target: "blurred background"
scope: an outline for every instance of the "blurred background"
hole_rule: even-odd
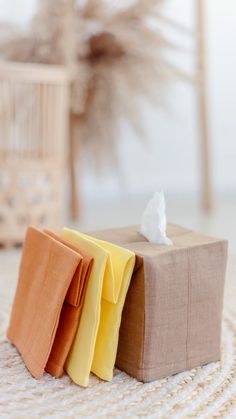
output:
[[[148,200],[157,189],[163,189],[166,197],[168,220],[186,226],[231,239],[236,248],[235,222],[236,198],[236,120],[235,116],[236,84],[235,80],[236,68],[236,5],[234,0],[184,0],[138,1],[138,7],[123,1],[110,2],[82,1],[76,2],[21,0],[0,0],[1,39],[0,44],[0,105],[3,121],[0,131],[1,158],[1,181],[0,198],[2,211],[0,215],[2,242],[8,242],[10,226],[16,231],[13,218],[17,216],[22,227],[19,231],[19,238],[12,233],[13,241],[18,242],[27,224],[34,222],[40,226],[66,223],[87,230],[138,223]],[[19,202],[15,197],[19,191],[18,182],[8,180],[19,175],[22,170],[23,182],[35,191],[38,181],[41,189],[38,197],[23,200],[21,191]],[[32,116],[17,117],[23,108],[28,106]],[[46,195],[49,182],[53,182],[57,193]],[[32,184],[36,162],[41,178]],[[8,67],[11,61],[20,62],[20,66]],[[32,67],[24,68],[22,62],[33,62]],[[62,222],[58,209],[62,203]],[[47,68],[36,68],[37,62]],[[20,120],[23,128],[15,128]],[[45,149],[38,152],[44,141]],[[26,166],[30,168],[26,174]]]

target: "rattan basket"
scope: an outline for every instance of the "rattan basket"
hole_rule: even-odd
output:
[[[62,224],[63,208],[63,184],[65,172],[66,141],[68,116],[68,81],[66,69],[62,67],[29,64],[1,63],[0,68],[0,244],[6,245],[16,243],[21,243],[28,223],[41,227],[57,228]]]

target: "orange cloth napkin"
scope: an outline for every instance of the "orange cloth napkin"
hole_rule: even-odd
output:
[[[68,290],[61,312],[60,319],[56,334],[47,364],[45,370],[57,378],[63,374],[64,370],[64,365],[72,344],[79,322],[88,280],[90,273],[93,259],[85,254],[80,248],[80,250],[53,233],[45,229],[45,233],[49,235],[56,240],[67,246],[78,253],[82,258]]]
[[[66,297],[68,304],[72,302],[75,307],[79,299],[79,293],[75,292],[79,271],[83,271],[81,264],[83,258],[80,254],[49,235],[29,226],[25,239],[20,267],[18,283],[14,300],[7,336],[10,341],[16,346],[22,357],[28,369],[35,378],[41,378],[45,369],[53,344],[60,318],[61,311]]]

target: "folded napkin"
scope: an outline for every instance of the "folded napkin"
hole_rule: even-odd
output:
[[[118,339],[122,310],[132,274],[135,262],[135,254],[128,250],[69,229],[63,229],[62,236],[65,240],[89,253],[93,257],[94,261],[89,279],[82,313],[78,329],[70,352],[66,364],[66,369],[71,378],[78,384],[82,386],[88,385],[90,371],[92,371],[101,378],[105,380],[110,380],[112,379],[118,343]]]
[[[59,322],[61,310],[66,297],[69,304],[73,303],[77,281],[81,267],[82,255],[47,234],[29,226],[25,240],[19,274],[19,279],[14,300],[7,336],[10,341],[17,347],[28,369],[35,378],[41,378],[46,366],[56,333]]]
[[[46,230],[45,232],[56,240],[76,251],[82,258],[73,278],[69,288],[61,311],[59,323],[53,344],[45,370],[57,378],[63,374],[64,370],[64,365],[73,341],[78,325],[84,300],[87,284],[91,269],[92,263],[92,258],[90,257],[80,249],[79,250],[51,232]]]

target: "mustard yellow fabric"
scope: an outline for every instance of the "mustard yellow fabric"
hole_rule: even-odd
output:
[[[89,373],[91,371],[101,378],[108,381],[112,379],[118,343],[119,330],[123,306],[130,282],[135,262],[135,254],[128,250],[112,244],[72,230],[64,229],[62,233],[63,238],[72,244],[81,248],[93,257],[94,263],[88,283],[82,315],[75,339],[70,352],[66,365],[66,369],[73,381],[82,386],[87,386],[89,381]]]
[[[93,259],[93,264],[87,286],[83,309],[81,315],[79,326],[66,363],[65,368],[68,374],[74,382],[82,386],[87,386],[89,379],[98,329],[100,320],[102,290],[105,271],[107,269],[109,253],[75,231],[67,229],[63,229],[62,234],[63,239],[87,252]]]

